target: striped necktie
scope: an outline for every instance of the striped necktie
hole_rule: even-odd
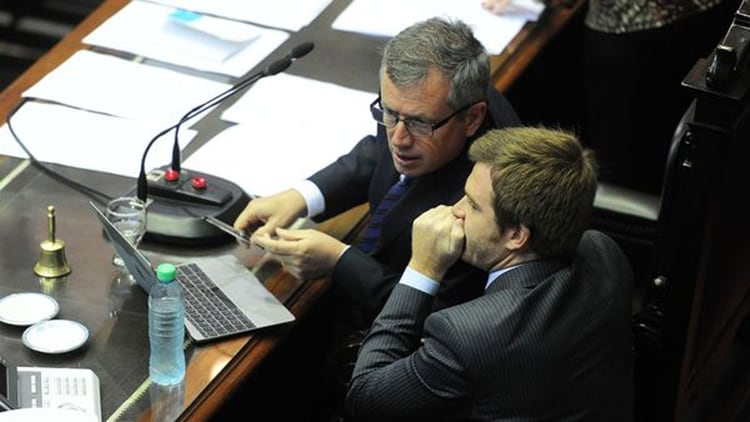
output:
[[[358,246],[361,250],[368,253],[372,251],[380,234],[382,223],[386,215],[390,210],[402,197],[408,189],[412,179],[404,177],[393,185],[386,194],[371,217],[365,232]]]

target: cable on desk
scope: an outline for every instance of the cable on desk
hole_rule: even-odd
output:
[[[15,140],[28,156],[31,164],[52,178],[81,192],[93,200],[100,204],[104,204],[113,199],[113,196],[109,195],[78,182],[53,170],[36,158],[19,138],[12,126],[11,120],[14,115],[27,100],[27,98],[23,98],[20,102],[13,107],[8,114],[7,121],[8,129]]]
[[[106,422],[115,422],[120,420],[124,413],[128,410],[145,395],[148,390],[151,386],[152,382],[150,378],[147,378],[133,393],[131,396],[127,398],[113,414],[106,419]]]

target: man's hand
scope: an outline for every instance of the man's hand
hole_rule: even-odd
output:
[[[235,221],[233,225],[235,229],[262,236],[267,236],[275,233],[275,229],[279,227],[287,227],[291,224],[298,218],[304,215],[306,210],[306,204],[304,199],[300,193],[292,189],[284,191],[270,196],[258,198],[251,200]]]
[[[424,212],[414,220],[412,230],[412,256],[408,266],[436,281],[441,281],[449,267],[461,257],[464,247],[465,238],[463,228],[463,220],[456,218],[453,214],[450,206],[441,205]]]
[[[511,0],[482,0],[481,6],[488,11],[493,14],[498,15],[502,14],[507,8],[511,2]]]
[[[310,229],[300,230],[289,230],[277,228],[275,232],[278,237],[274,238],[268,235],[255,233],[250,240],[262,248],[280,262],[286,271],[300,280],[308,280],[317,279],[329,275],[339,258],[346,248],[345,244],[330,236],[319,231]]]

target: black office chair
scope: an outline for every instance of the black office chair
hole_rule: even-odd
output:
[[[647,420],[644,415],[648,413],[651,406],[651,378],[657,373],[659,355],[662,348],[662,325],[664,318],[662,306],[665,287],[670,280],[658,273],[657,263],[673,246],[665,244],[668,228],[667,223],[674,218],[679,218],[673,207],[678,170],[680,166],[690,167],[689,151],[692,146],[687,122],[692,120],[695,110],[694,102],[683,115],[675,130],[666,161],[661,195],[657,196],[606,184],[601,182],[596,193],[593,227],[606,233],[618,241],[630,259],[636,279],[632,307],[632,317],[636,421]]]
[[[517,126],[521,124],[521,121],[516,112],[506,97],[494,88],[490,88],[488,92],[488,113],[493,122],[495,127],[506,127]]]
[[[595,199],[591,226],[610,235],[619,243],[630,260],[633,267],[636,284],[633,301],[633,313],[637,313],[644,305],[648,291],[654,287],[655,269],[655,262],[660,252],[659,248],[666,220],[671,217],[671,201],[674,194],[673,189],[677,165],[690,165],[680,161],[685,149],[689,147],[689,140],[687,123],[694,115],[694,104],[689,107],[677,125],[671,141],[665,165],[661,194],[657,195],[642,192],[602,182],[598,186]]]

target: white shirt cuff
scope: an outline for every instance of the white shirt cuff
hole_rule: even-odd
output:
[[[421,291],[429,295],[434,296],[436,295],[440,284],[436,281],[409,267],[406,267],[399,282],[400,283],[411,287]]]
[[[302,180],[291,187],[298,191],[303,197],[306,203],[307,211],[306,217],[310,218],[319,215],[325,211],[325,200],[322,193],[315,183],[309,180]]]

